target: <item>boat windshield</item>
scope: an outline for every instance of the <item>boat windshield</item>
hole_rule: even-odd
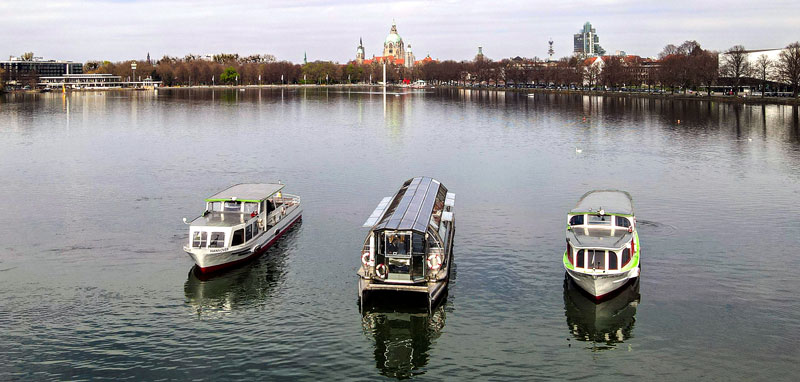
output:
[[[225,201],[224,203],[224,207],[223,211],[226,212],[240,212],[241,210],[241,202],[237,201]]]
[[[192,248],[218,248],[225,247],[225,232],[220,232],[194,231],[191,236],[192,236]]]
[[[389,254],[406,255],[410,254],[410,244],[411,240],[408,234],[396,234],[398,233],[388,234],[388,232],[385,236],[386,242],[386,253]]]
[[[613,216],[607,215],[587,215],[588,219],[588,224],[591,225],[611,225]]]

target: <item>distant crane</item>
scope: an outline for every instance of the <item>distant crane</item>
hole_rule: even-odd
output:
[[[549,46],[548,52],[549,56],[549,61],[553,61],[554,50],[553,47],[553,42],[552,37],[550,37],[548,42]]]

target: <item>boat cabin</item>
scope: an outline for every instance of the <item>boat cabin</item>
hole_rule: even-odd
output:
[[[614,190],[591,191],[582,197],[575,208],[568,213],[567,220],[567,261],[578,271],[586,273],[602,273],[618,271],[629,265],[635,252],[636,241],[635,236],[636,223],[630,196],[627,192]]]
[[[453,211],[455,195],[451,193],[437,180],[427,177],[418,177],[407,180],[394,197],[387,197],[382,200],[363,226],[372,228],[365,241],[362,252],[362,265],[365,269],[365,274],[384,282],[401,283],[420,283],[433,278],[442,269],[446,269],[453,235]]]
[[[206,208],[203,214],[192,221],[190,229],[190,248],[195,249],[207,249],[214,250],[245,245],[276,224],[285,213],[287,201],[281,193],[284,184],[238,184],[205,199]]]

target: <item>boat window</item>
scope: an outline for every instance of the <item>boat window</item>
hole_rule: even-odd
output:
[[[244,212],[247,213],[257,212],[258,208],[258,203],[252,202],[246,202],[244,206]]]
[[[211,248],[220,248],[225,246],[225,236],[224,232],[211,232],[210,237],[210,241],[208,247]]]
[[[576,257],[577,262],[576,267],[578,267],[582,268],[585,266],[584,253],[585,252],[582,248],[581,250],[578,250]]]
[[[249,241],[251,240],[253,236],[252,229],[252,224],[245,226],[245,241]]]
[[[588,250],[588,262],[589,268],[596,269],[605,269],[605,251],[601,250]]]
[[[621,261],[622,267],[624,267],[629,263],[631,259],[630,251],[628,248],[624,248],[622,252]]]
[[[614,217],[616,221],[616,225],[622,227],[629,227],[631,226],[630,222],[627,218],[619,216]]]
[[[606,215],[588,215],[588,224],[593,225],[609,225],[611,224],[612,216]]]
[[[584,223],[584,215],[575,215],[570,218],[569,223],[571,225],[583,225]]]
[[[238,229],[233,233],[231,246],[235,246],[240,245],[244,243],[244,229]]]
[[[192,247],[197,248],[201,248],[206,247],[207,232],[201,231],[196,231],[193,235]]]
[[[608,269],[611,270],[617,270],[618,268],[617,256],[616,252],[612,251],[608,251]]]
[[[223,210],[222,206],[222,202],[216,201],[218,202],[211,202],[209,203],[210,211],[215,212],[222,212]]]
[[[573,257],[572,249],[570,244],[568,242],[567,244],[567,248],[566,253],[567,251],[568,260],[570,264],[574,264]]]
[[[225,201],[224,204],[224,212],[240,212],[241,210],[241,202],[237,201]]]
[[[387,234],[387,254],[397,254],[404,255],[409,254],[410,246],[408,235],[402,234]]]
[[[425,253],[424,235],[423,235],[419,233],[414,233],[412,236],[412,252],[415,253]]]

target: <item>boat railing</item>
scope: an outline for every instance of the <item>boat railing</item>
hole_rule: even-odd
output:
[[[300,199],[298,195],[287,194],[283,193],[281,197],[274,197],[272,200],[277,204],[284,204],[288,206],[291,206],[300,203]]]

